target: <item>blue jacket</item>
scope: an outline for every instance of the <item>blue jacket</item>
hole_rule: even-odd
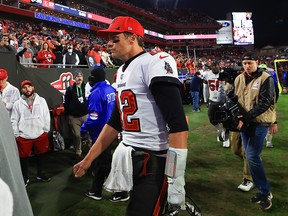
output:
[[[203,83],[203,79],[200,77],[199,77],[195,74],[194,73],[192,80],[190,84],[190,91],[193,92],[200,92],[201,88],[201,84]]]
[[[105,82],[107,81],[102,81],[97,83],[91,88],[90,92],[91,92],[89,96],[88,97],[88,117],[84,123],[82,125],[80,130],[82,134],[83,133],[89,132],[89,134],[93,142],[95,142],[101,131],[104,126],[109,119],[111,115],[115,105],[115,89],[110,85]]]

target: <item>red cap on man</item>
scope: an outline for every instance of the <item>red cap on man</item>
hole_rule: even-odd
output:
[[[27,84],[31,86],[33,86],[32,82],[28,80],[25,80],[21,82],[21,88],[22,88]]]
[[[104,30],[100,30],[97,32],[98,36],[103,38],[107,38],[109,33],[121,33],[126,32],[138,35],[139,36],[144,37],[144,29],[142,25],[135,19],[131,17],[123,16],[118,16],[112,20],[112,22],[108,28],[109,29]]]
[[[8,74],[6,70],[4,69],[0,69],[0,80],[3,80],[7,78],[8,76]]]

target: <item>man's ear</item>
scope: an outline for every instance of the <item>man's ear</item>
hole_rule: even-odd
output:
[[[134,34],[130,36],[130,44],[134,43],[136,40],[137,36]]]

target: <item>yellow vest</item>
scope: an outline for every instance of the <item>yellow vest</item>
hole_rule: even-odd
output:
[[[243,74],[238,75],[235,80],[234,85],[235,83],[235,93],[238,97],[238,102],[247,112],[254,108],[259,102],[259,97],[260,89],[264,82],[270,75],[267,73],[263,72],[261,76],[255,78],[246,85],[245,84],[245,75]],[[251,120],[252,122],[263,123],[274,123],[276,120],[276,108],[275,101],[274,99],[274,104],[270,104],[272,105],[263,113],[255,118]]]

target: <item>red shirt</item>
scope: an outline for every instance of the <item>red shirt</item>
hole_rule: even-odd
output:
[[[53,52],[46,50],[41,50],[43,51],[39,51],[37,56],[38,62],[39,63],[44,65],[40,65],[37,67],[42,68],[48,68],[48,64],[49,65],[53,64],[53,60],[57,59],[56,58],[56,57]]]

